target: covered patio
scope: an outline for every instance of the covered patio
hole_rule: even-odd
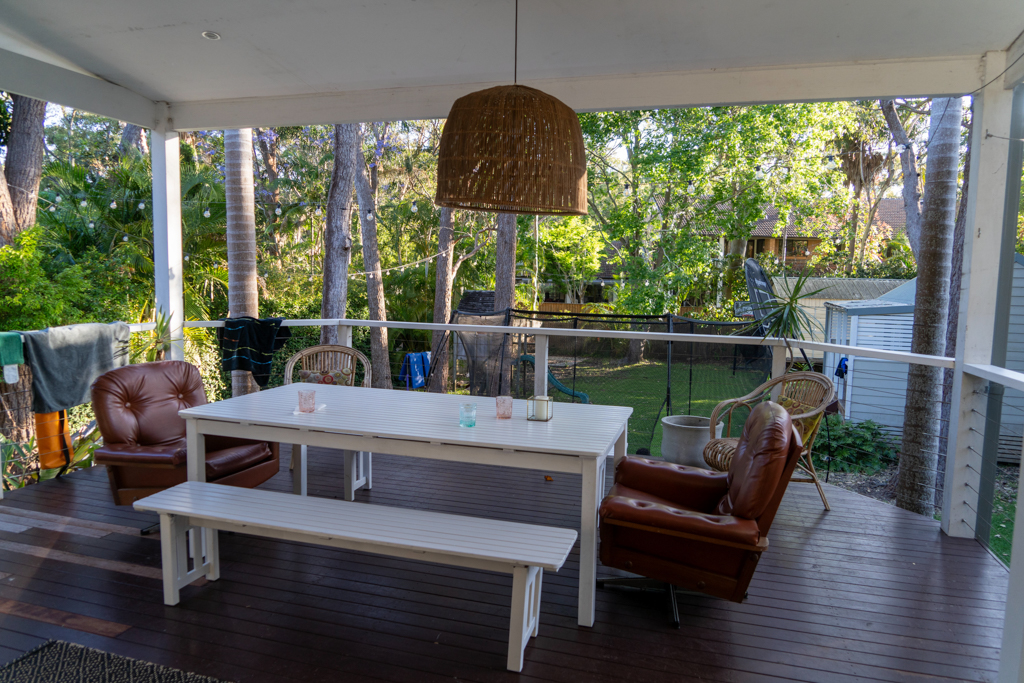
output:
[[[0,507],[0,657],[4,662],[53,638],[232,681],[339,681],[513,680],[518,676],[504,670],[510,580],[507,576],[283,542],[224,536],[221,541],[225,578],[185,589],[178,608],[160,604],[160,542],[136,532],[154,517],[112,504],[103,468],[94,468],[8,494]],[[834,511],[825,513],[812,486],[790,488],[772,530],[770,547],[742,605],[699,595],[681,596],[682,629],[671,629],[665,593],[599,589],[595,626],[585,630],[576,624],[577,547],[562,571],[546,576],[540,635],[527,648],[522,680],[569,681],[990,681],[995,680],[1008,572],[975,541],[943,535],[937,523],[839,488],[827,487]],[[543,472],[375,455],[376,480],[372,491],[359,490],[356,501],[579,529],[576,476],[556,473],[546,482]],[[311,495],[341,498],[340,454],[314,448],[310,455]],[[286,457],[280,473],[263,488],[291,491]],[[599,577],[617,572],[598,566]]]
[[[663,595],[599,590],[593,628],[577,626],[575,587],[579,543],[562,571],[547,577],[540,634],[527,649],[523,676],[539,680],[897,681],[926,680],[1019,681],[1024,669],[1024,562],[1007,569],[975,540],[989,386],[1024,388],[1024,375],[1005,370],[1005,324],[1016,233],[1024,117],[1024,25],[1017,0],[871,2],[849,5],[791,0],[758,6],[732,1],[706,5],[653,0],[629,3],[476,2],[411,0],[397,4],[184,2],[137,6],[115,0],[0,2],[0,90],[67,105],[151,129],[156,306],[170,314],[172,336],[184,330],[179,131],[444,117],[456,97],[514,79],[552,94],[577,111],[971,94],[975,105],[957,355],[949,359],[810,343],[803,347],[953,368],[953,396],[941,523],[830,486],[833,511],[824,513],[812,487],[790,486],[771,534],[771,543],[743,605],[692,595],[683,598],[681,632],[662,628]],[[136,533],[155,518],[112,503],[101,467],[9,493],[0,504],[0,664],[52,637],[228,680],[511,680],[502,665],[509,584],[504,576],[276,541],[221,536],[226,578],[186,588],[177,607],[160,604],[160,544]],[[384,455],[377,458],[379,484],[356,495],[360,501],[580,529],[579,475],[501,468]],[[344,482],[335,455],[313,447],[309,465],[312,496],[339,497]],[[282,452],[282,472],[263,487],[289,492],[288,456]],[[1014,543],[1024,548],[1024,517],[1018,515]],[[368,321],[326,320],[302,324],[366,325]],[[185,357],[179,344],[169,357]]]

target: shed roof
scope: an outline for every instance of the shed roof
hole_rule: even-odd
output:
[[[806,292],[823,291],[810,298],[817,299],[848,300],[869,300],[883,296],[905,284],[907,280],[887,279],[813,277],[808,279],[802,290]],[[774,277],[773,286],[777,293],[788,293],[795,278]]]

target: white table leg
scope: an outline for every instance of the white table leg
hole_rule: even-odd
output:
[[[185,521],[175,515],[160,514],[160,533],[164,598],[165,604],[169,606],[177,605],[180,600],[179,583],[179,576],[184,573],[186,563],[185,542],[186,530]]]
[[[617,467],[621,459],[626,455],[627,449],[627,438],[628,430],[627,426],[623,426],[622,431],[616,441],[613,448],[613,459],[614,467]]]
[[[582,488],[579,574],[578,625],[589,627],[593,626],[595,619],[598,508],[604,492],[604,478],[606,457],[598,458],[581,458],[582,470]]]
[[[297,495],[306,496],[308,492],[307,465],[308,460],[307,445],[292,444],[291,449],[291,460],[293,484],[293,492]]]
[[[198,433],[196,419],[186,419],[187,474],[187,480],[192,481],[206,482],[205,466],[205,436]]]
[[[365,466],[364,475],[366,482],[365,486],[368,490],[372,490],[372,452],[362,452],[361,456],[365,458],[364,465]]]
[[[206,577],[209,581],[217,581],[220,577],[219,542],[219,531],[214,529],[203,528],[204,537],[205,553]]]

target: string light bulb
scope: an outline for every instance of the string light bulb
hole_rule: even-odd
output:
[[[95,223],[93,222],[89,222],[87,227],[91,229],[95,227]]]
[[[315,214],[316,216],[320,216],[322,215],[322,211],[320,207],[317,207]]]
[[[189,260],[190,262],[190,256],[187,254],[185,254],[184,257],[184,261],[188,262]]]
[[[81,200],[80,203],[80,207],[85,208],[87,205],[87,201],[85,200]]]
[[[372,220],[373,216],[371,209],[366,212],[366,220],[368,221]]]
[[[56,211],[56,207],[53,205],[52,204],[49,208],[50,213],[51,212],[55,212]]]
[[[624,193],[628,196],[631,192],[631,186],[628,182],[624,184]]]
[[[146,206],[145,203],[146,202],[140,202],[138,205],[138,209],[140,210],[144,210]]]
[[[109,206],[111,209],[115,209],[117,208],[117,204],[116,201],[112,201]]]
[[[908,145],[904,144],[900,143],[902,144],[898,144],[895,148],[897,152],[897,153],[902,154],[906,152],[909,148]]]
[[[413,201],[410,208],[411,212],[414,214],[418,212],[418,206],[416,201]]]
[[[127,235],[124,235],[122,239],[123,242],[128,242],[129,239]]]
[[[759,164],[755,169],[755,174],[754,176],[755,180],[760,180],[764,179],[765,175],[762,170]]]
[[[687,186],[687,192],[692,194],[693,193],[694,193],[696,189],[694,184],[693,182],[689,182]]]
[[[280,205],[276,206],[274,213],[278,216],[282,215],[282,210],[280,206],[278,206]]]
[[[828,155],[827,158],[827,162],[825,165],[826,169],[831,171],[836,169],[837,166],[832,155]]]
[[[208,207],[204,209],[203,216],[206,218],[210,218],[211,214],[210,210]]]
[[[58,194],[55,198],[55,202],[57,203],[61,203],[62,201],[62,197],[59,195]]]

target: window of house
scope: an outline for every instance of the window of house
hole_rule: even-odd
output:
[[[809,251],[809,242],[806,240],[787,240],[787,256],[792,257],[805,257],[807,252]]]

